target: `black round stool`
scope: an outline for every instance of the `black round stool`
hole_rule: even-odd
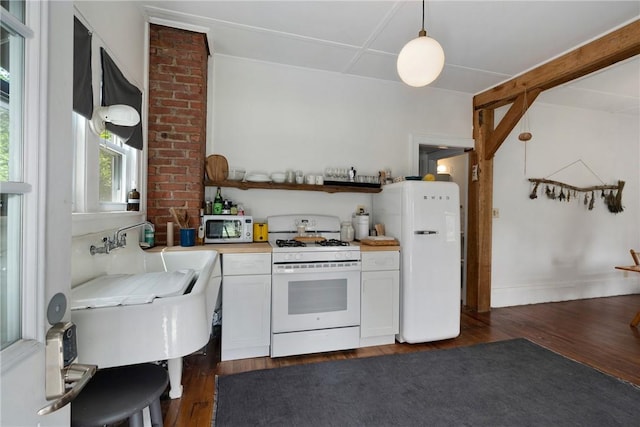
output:
[[[130,427],[143,427],[142,411],[145,407],[149,407],[152,425],[156,427],[162,427],[163,423],[160,402],[160,398],[168,383],[168,375],[166,369],[154,364],[141,364],[134,365],[100,369],[71,404],[71,427],[87,427],[102,426],[115,423],[128,418]]]

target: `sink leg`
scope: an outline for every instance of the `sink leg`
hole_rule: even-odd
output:
[[[183,388],[181,384],[182,368],[183,367],[182,362],[182,357],[167,360],[170,386],[169,397],[172,399],[176,399],[182,397]]]

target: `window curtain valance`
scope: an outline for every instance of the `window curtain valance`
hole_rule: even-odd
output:
[[[142,93],[138,88],[127,80],[114,62],[103,48],[101,48],[101,56],[103,77],[102,88],[102,105],[106,106],[118,104],[123,104],[131,106],[137,110],[141,118]],[[137,149],[142,150],[143,146],[142,129],[141,122],[132,127],[114,125],[111,123],[106,123],[107,129],[125,140],[128,145]]]
[[[73,81],[73,110],[88,119],[91,119],[93,108],[92,74],[91,59],[91,42],[92,38],[91,33],[80,21],[77,17],[74,17],[74,38]]]

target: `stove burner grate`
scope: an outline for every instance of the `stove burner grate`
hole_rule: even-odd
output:
[[[335,239],[327,239],[329,240],[321,241],[317,242],[318,245],[323,246],[350,246],[350,243],[348,242]]]
[[[276,245],[279,247],[305,247],[306,245],[305,243],[300,241],[294,240],[285,240],[280,239],[276,240]]]

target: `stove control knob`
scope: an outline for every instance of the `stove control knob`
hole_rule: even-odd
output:
[[[342,254],[341,252],[337,252],[336,254],[335,252],[335,258],[338,259],[342,258]]]
[[[289,261],[290,260],[293,258],[293,254],[286,254],[285,256],[285,260]]]
[[[297,253],[296,255],[295,253],[295,258],[296,260],[300,260],[302,259],[302,255],[301,253]]]

